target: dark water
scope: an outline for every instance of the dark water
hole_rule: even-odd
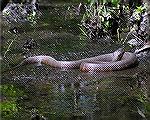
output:
[[[78,70],[79,69],[68,70],[53,68],[45,65],[41,66],[32,65],[21,67],[14,70],[2,73],[2,83],[1,87],[2,91],[1,101],[2,111],[2,119],[7,120],[29,120],[35,115],[42,116],[49,120],[68,120],[72,119],[77,120],[146,120],[150,119],[150,92],[149,94],[150,86],[150,62],[147,58],[145,61],[141,61],[137,67],[121,71],[113,72],[89,73],[84,73]],[[20,34],[15,35],[7,31],[14,25],[9,25],[2,24],[2,35],[5,39],[1,41],[2,56],[3,56],[10,42],[14,39],[14,41],[10,49],[1,62],[2,66],[0,70],[4,71],[20,63],[23,58],[23,53],[26,52],[25,56],[44,55],[49,55],[58,60],[74,60],[98,55],[111,52],[117,49],[120,45],[96,43],[89,41],[91,40],[80,39],[80,30],[78,26],[82,16],[77,16],[67,11],[67,6],[60,6],[58,7],[50,7],[42,11],[42,15],[37,24],[33,26],[29,25],[17,25],[21,30]],[[36,46],[29,51],[24,50],[22,47],[26,40],[32,38],[36,41]]]

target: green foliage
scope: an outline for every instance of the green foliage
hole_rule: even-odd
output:
[[[144,103],[146,110],[146,112],[150,114],[150,101],[149,103],[148,101]]]
[[[2,117],[8,117],[12,115],[13,115],[13,113],[18,111],[18,109],[15,101],[13,99],[12,101],[8,101],[2,102],[0,104],[2,115]]]
[[[3,95],[7,97],[7,96],[10,97],[15,97],[23,95],[23,91],[21,91],[18,89],[14,87],[16,86],[12,85],[0,85],[0,89],[2,94]]]
[[[142,13],[143,9],[140,5],[140,7],[137,6],[136,12],[141,13]]]
[[[19,108],[16,102],[16,101],[18,97],[23,95],[23,91],[22,91],[18,89],[13,85],[0,85],[0,87],[2,98],[2,102],[0,103],[2,118],[6,118],[6,117],[8,118],[12,116],[15,112],[18,112],[18,108]]]
[[[117,31],[121,31],[119,30],[124,28],[119,26],[119,20],[120,22],[122,18],[121,17],[123,16],[120,9],[120,5],[118,3],[121,1],[119,0],[98,0],[100,1],[94,0],[90,0],[88,5],[87,6],[85,14],[83,16],[81,23],[82,23],[81,28],[80,27],[82,33],[84,36],[88,36],[91,39],[98,39],[110,35],[108,36],[112,36],[110,37],[117,35],[118,39],[120,39],[120,33]],[[125,6],[122,6],[123,11],[125,10]],[[108,3],[111,3],[111,5],[106,4]]]
[[[87,0],[86,2],[89,4],[93,4],[97,2],[101,3],[99,4],[104,4],[110,2],[115,6],[117,6],[119,4],[120,0]]]
[[[116,6],[117,6],[120,1],[121,0],[111,0],[111,3]]]

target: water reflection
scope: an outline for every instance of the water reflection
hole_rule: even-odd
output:
[[[30,71],[32,68],[32,72],[26,72],[26,75],[22,75],[19,69],[12,72],[10,76],[7,73],[9,80],[11,76],[12,77],[9,81],[13,84],[17,84],[23,87],[28,94],[29,99],[23,98],[17,103],[21,105],[23,111],[29,111],[34,108],[41,112],[39,113],[49,118],[54,117],[68,119],[72,116],[81,118],[90,119],[88,120],[94,119],[94,120],[98,118],[103,120],[115,119],[120,119],[119,115],[124,117],[121,119],[126,119],[130,120],[131,119],[135,120],[139,119],[140,120],[144,118],[138,113],[144,114],[143,110],[143,103],[136,99],[139,95],[147,97],[148,92],[148,88],[147,83],[149,75],[144,78],[140,78],[140,74],[136,75],[134,69],[137,71],[138,68],[136,68],[129,70],[114,72],[104,73],[82,73],[78,70],[62,70],[54,68],[51,68],[47,66],[39,67],[30,66]],[[141,91],[141,93],[137,93],[137,89]],[[139,86],[139,80],[141,84]]]
[[[69,70],[53,68],[45,65],[41,66],[35,66],[33,65],[29,66],[21,67],[12,71],[2,74],[2,83],[16,85],[18,89],[23,89],[26,94],[20,97],[16,97],[15,101],[19,110],[11,116],[5,116],[7,120],[7,118],[18,120],[22,119],[27,120],[31,117],[31,111],[34,109],[38,110],[39,116],[43,116],[48,119],[58,119],[58,120],[62,119],[67,120],[71,119],[92,120],[144,120],[150,118],[150,115],[146,113],[144,106],[144,100],[149,100],[150,81],[150,62],[146,60],[145,62],[141,62],[138,67],[133,68],[122,71],[111,72],[91,73],[82,73],[77,69],[73,70]],[[14,49],[9,54],[4,61],[5,67],[4,65],[3,69],[11,66],[10,63],[14,63],[18,57],[14,57],[21,53],[21,48],[20,47],[26,38],[29,37],[34,38],[39,46],[33,51],[31,51],[31,55],[35,55],[40,54],[49,55],[56,58],[58,60],[72,60],[84,58],[99,55],[103,53],[108,53],[113,51],[120,46],[105,46],[98,44],[93,43],[79,39],[78,32],[79,32],[74,23],[76,21],[66,21],[70,23],[65,23],[61,21],[61,17],[53,17],[56,15],[57,11],[48,12],[48,11],[45,16],[46,17],[44,22],[48,25],[43,27],[43,21],[39,21],[39,27],[38,24],[35,28],[31,29],[28,27],[25,28],[26,32],[21,34],[17,39],[17,41],[12,48]],[[12,35],[7,33],[7,28],[3,34],[8,39],[13,39]],[[61,26],[63,26],[61,30],[57,28]],[[74,31],[70,34],[70,29]],[[17,49],[19,52],[15,53]]]

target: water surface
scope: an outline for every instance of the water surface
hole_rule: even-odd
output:
[[[21,67],[11,71],[6,70],[20,63],[23,58],[23,53],[26,52],[25,56],[44,55],[48,55],[53,57],[58,60],[76,60],[112,52],[121,46],[116,44],[96,43],[86,39],[81,39],[80,35],[81,33],[78,24],[80,24],[81,16],[76,16],[71,14],[66,11],[68,6],[61,6],[57,7],[51,7],[42,11],[42,15],[36,25],[15,25],[23,31],[16,35],[7,31],[14,25],[3,24],[2,35],[5,39],[2,41],[2,55],[4,55],[8,45],[13,39],[14,41],[6,56],[2,61],[2,70],[8,71],[2,74],[2,85],[5,89],[5,93],[2,93],[2,102],[1,102],[6,109],[2,111],[2,119],[26,120],[33,117],[35,113],[48,119],[58,120],[62,119],[67,120],[71,119],[80,120],[143,120],[150,119],[150,103],[149,105],[150,95],[149,91],[150,89],[150,62],[147,58],[145,61],[141,61],[137,67],[121,71],[112,72],[90,73],[84,73],[77,69],[66,70],[62,69],[52,68],[46,65],[40,66],[30,65]],[[23,49],[22,47],[26,40],[32,38],[38,43],[34,48],[29,51]],[[5,94],[10,91],[14,91],[15,93],[10,92],[10,94]]]

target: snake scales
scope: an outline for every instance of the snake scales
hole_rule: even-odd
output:
[[[137,59],[134,53],[128,52],[124,52],[121,48],[115,51],[116,52],[101,55],[89,58],[81,59],[82,60],[68,61],[58,61],[52,57],[48,56],[42,56],[44,55],[29,57],[22,61],[18,66],[29,64],[33,64],[38,63],[40,66],[40,64],[44,64],[48,65],[52,67],[60,68],[75,69],[75,68],[85,72],[96,71],[96,72],[103,71],[113,71],[122,70],[128,68],[137,64]]]

